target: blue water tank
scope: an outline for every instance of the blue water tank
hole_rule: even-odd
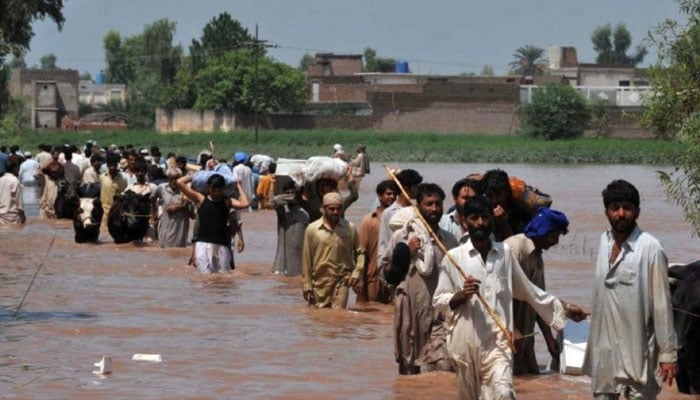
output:
[[[397,73],[409,73],[409,68],[408,61],[402,60],[400,60],[396,62],[395,71]]]
[[[105,83],[105,74],[103,70],[101,70],[96,74],[95,79],[95,84],[101,85]]]

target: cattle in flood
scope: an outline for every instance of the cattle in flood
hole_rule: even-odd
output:
[[[97,242],[99,237],[101,223],[104,211],[103,210],[102,204],[99,198],[81,198],[80,200],[79,207],[74,214],[73,222],[75,234],[75,243]]]
[[[115,243],[127,243],[135,240],[141,242],[148,231],[150,213],[150,195],[141,195],[128,190],[114,198],[114,202],[109,212],[108,219],[108,230]]]
[[[678,390],[683,393],[694,394],[700,394],[700,260],[686,265],[674,265],[669,268],[669,276],[671,280],[672,300],[675,326],[678,338],[678,358],[679,372],[677,378]]]

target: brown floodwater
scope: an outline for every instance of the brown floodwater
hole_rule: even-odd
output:
[[[101,244],[75,244],[71,222],[38,220],[35,205],[29,205],[30,219],[24,228],[0,229],[0,398],[53,399],[152,399],[261,398],[286,399],[329,398],[392,399],[457,398],[454,374],[432,373],[409,377],[398,376],[391,342],[392,307],[379,304],[353,305],[347,310],[310,310],[302,301],[299,277],[283,277],[271,274],[276,238],[276,220],[273,211],[243,213],[246,249],[236,256],[237,268],[234,273],[206,276],[186,265],[189,249],[161,249],[156,245],[115,245],[106,231],[101,232]],[[624,178],[635,184],[642,194],[640,226],[660,238],[672,263],[698,260],[700,246],[677,206],[666,200],[654,172],[658,167],[622,166],[550,166],[502,165],[503,169],[554,196],[554,208],[564,211],[571,221],[570,233],[545,254],[548,290],[561,298],[589,307],[595,254],[600,233],[607,227],[601,199],[602,188],[613,179]],[[588,378],[554,375],[515,379],[519,399],[590,399]],[[427,182],[439,183],[448,194],[454,181],[466,175],[498,166],[485,164],[403,164],[420,172]],[[374,187],[385,176],[379,163],[373,163],[373,172],[363,181],[360,199],[348,210],[347,218],[357,223],[374,204]],[[102,380],[91,373],[102,355],[113,356],[113,374]],[[131,361],[134,353],[153,353],[162,355],[162,363]],[[664,387],[662,399],[691,398],[679,395],[675,388]],[[20,311],[14,315],[37,270],[43,264]],[[538,334],[538,359],[543,365],[548,360]]]

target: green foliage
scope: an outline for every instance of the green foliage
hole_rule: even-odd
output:
[[[9,65],[10,68],[26,68],[27,66],[26,62],[25,61],[24,54],[19,54],[21,55],[14,55],[12,59],[10,60]]]
[[[193,39],[190,46],[191,68],[196,72],[206,64],[208,58],[222,56],[226,53],[242,49],[249,48],[253,45],[254,38],[249,34],[248,30],[241,25],[240,22],[234,19],[226,12],[224,12],[215,17],[207,23],[203,29],[203,33],[200,40]],[[260,55],[264,55],[264,48],[263,48]]]
[[[609,124],[609,108],[606,100],[593,100],[591,106],[591,117],[590,126],[595,132],[597,137],[607,137],[611,132],[611,128]]]
[[[482,76],[492,76],[494,75],[494,71],[492,66],[488,64],[487,64],[483,66],[483,67],[480,74]]]
[[[54,53],[50,53],[45,55],[40,58],[40,68],[45,69],[57,69],[57,58]]]
[[[510,63],[511,70],[518,75],[527,75],[531,76],[543,74],[543,69],[540,64],[543,62],[542,57],[544,53],[544,49],[529,45],[517,48],[513,56],[516,59]]]
[[[659,61],[650,71],[650,82],[654,89],[654,95],[646,100],[645,122],[661,138],[676,138],[681,144],[684,150],[682,154],[673,160],[678,170],[670,174],[659,174],[669,197],[682,206],[686,220],[691,223],[696,234],[700,234],[700,146],[700,71],[697,66],[700,65],[700,0],[680,0],[680,9],[690,19],[684,28],[674,21],[668,20],[660,24],[650,35],[652,42],[657,46]]]
[[[580,137],[589,124],[591,117],[591,112],[587,101],[570,86],[557,84],[540,87],[534,91],[531,101],[524,105],[522,119],[522,132],[529,136],[550,139],[562,139]]]
[[[0,3],[0,65],[4,62],[5,56],[11,53],[15,55],[19,55],[28,50],[31,39],[34,35],[32,27],[32,23],[37,19],[44,20],[46,17],[52,20],[57,24],[59,29],[61,29],[64,21],[64,17],[62,12],[63,4],[63,0],[2,0]]]
[[[149,129],[154,126],[155,118],[154,109],[152,103],[146,101],[141,99],[129,99],[123,103],[117,100],[114,100],[106,105],[95,110],[98,111],[104,111],[118,113],[126,115],[128,118],[129,127],[135,129]]]
[[[396,67],[396,60],[389,58],[385,58],[377,57],[376,50],[369,47],[367,47],[364,52],[364,68],[365,72],[394,72]]]
[[[624,23],[620,23],[615,26],[614,31],[610,24],[603,25],[596,28],[591,35],[591,39],[595,50],[598,54],[596,58],[596,64],[611,65],[634,66],[642,62],[647,53],[645,46],[637,45],[634,55],[628,55],[627,52],[632,43],[631,35]]]
[[[14,54],[10,68],[25,67],[24,54],[29,48],[30,41],[34,34],[32,24],[35,20],[48,18],[54,21],[61,30],[64,20],[62,11],[63,5],[63,0],[1,0],[0,5],[0,73],[4,74],[0,78],[0,116],[5,114],[10,103],[7,82],[8,78],[4,75],[8,73],[5,66],[5,59],[8,54]]]
[[[305,52],[300,61],[299,65],[299,69],[303,72],[313,63],[315,59],[314,56],[307,52]]]
[[[155,108],[160,105],[169,105],[176,102],[173,97],[175,92],[172,86],[175,82],[182,55],[182,49],[180,45],[174,46],[173,41],[176,24],[166,19],[162,19],[144,27],[143,33],[122,39],[119,33],[115,31],[108,32],[104,39],[105,52],[107,67],[105,74],[108,83],[122,83],[128,86],[128,102],[121,111],[130,116],[130,126],[152,126]]]
[[[175,32],[176,24],[166,19],[162,19],[145,26],[142,33],[123,39],[117,31],[111,31],[104,37],[104,41],[107,68],[105,72],[107,82],[128,84],[130,95],[144,98],[153,101],[160,97],[162,86],[173,82],[182,54],[181,46],[173,46],[173,39]]]
[[[4,111],[0,116],[0,142],[9,143],[15,143],[20,136],[20,135],[29,125],[29,121],[24,112],[25,101],[20,98],[8,98],[5,104]]]
[[[88,81],[92,81],[93,79],[91,73],[87,71],[82,71],[84,72],[80,73],[79,78],[81,80]]]
[[[230,109],[247,113],[255,112],[255,56],[250,50],[240,50],[235,52],[230,52],[221,57],[209,59],[208,65],[200,70],[194,78],[196,101],[193,108],[200,110],[213,110]],[[298,111],[303,107],[305,96],[304,91],[305,86],[303,73],[285,64],[279,63],[268,57],[260,57],[257,61],[258,65],[257,80],[257,92],[258,109],[264,112],[287,111]]]

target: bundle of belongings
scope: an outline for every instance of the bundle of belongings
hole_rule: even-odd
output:
[[[249,160],[252,165],[253,170],[263,174],[269,171],[270,164],[274,161],[273,158],[267,155],[257,154],[251,156]]]
[[[536,188],[526,184],[526,182],[516,177],[511,176],[509,179],[512,195],[511,200],[518,206],[529,211],[533,214],[541,207],[550,207],[552,203],[552,198],[547,194],[541,192]]]
[[[314,182],[323,178],[329,178],[337,181],[343,178],[347,172],[347,163],[337,158],[321,156],[311,157],[307,160],[279,158],[276,163],[277,167],[276,173],[277,179],[275,192],[279,193],[277,188],[285,178],[293,180],[297,187],[301,187],[308,182]]]
[[[225,179],[224,195],[230,197],[235,195],[236,189],[236,179],[229,166],[225,164],[221,163],[215,165],[212,169],[200,170],[195,173],[192,179],[191,185],[192,189],[204,194],[206,194],[207,183],[210,177],[216,174],[220,175]]]

